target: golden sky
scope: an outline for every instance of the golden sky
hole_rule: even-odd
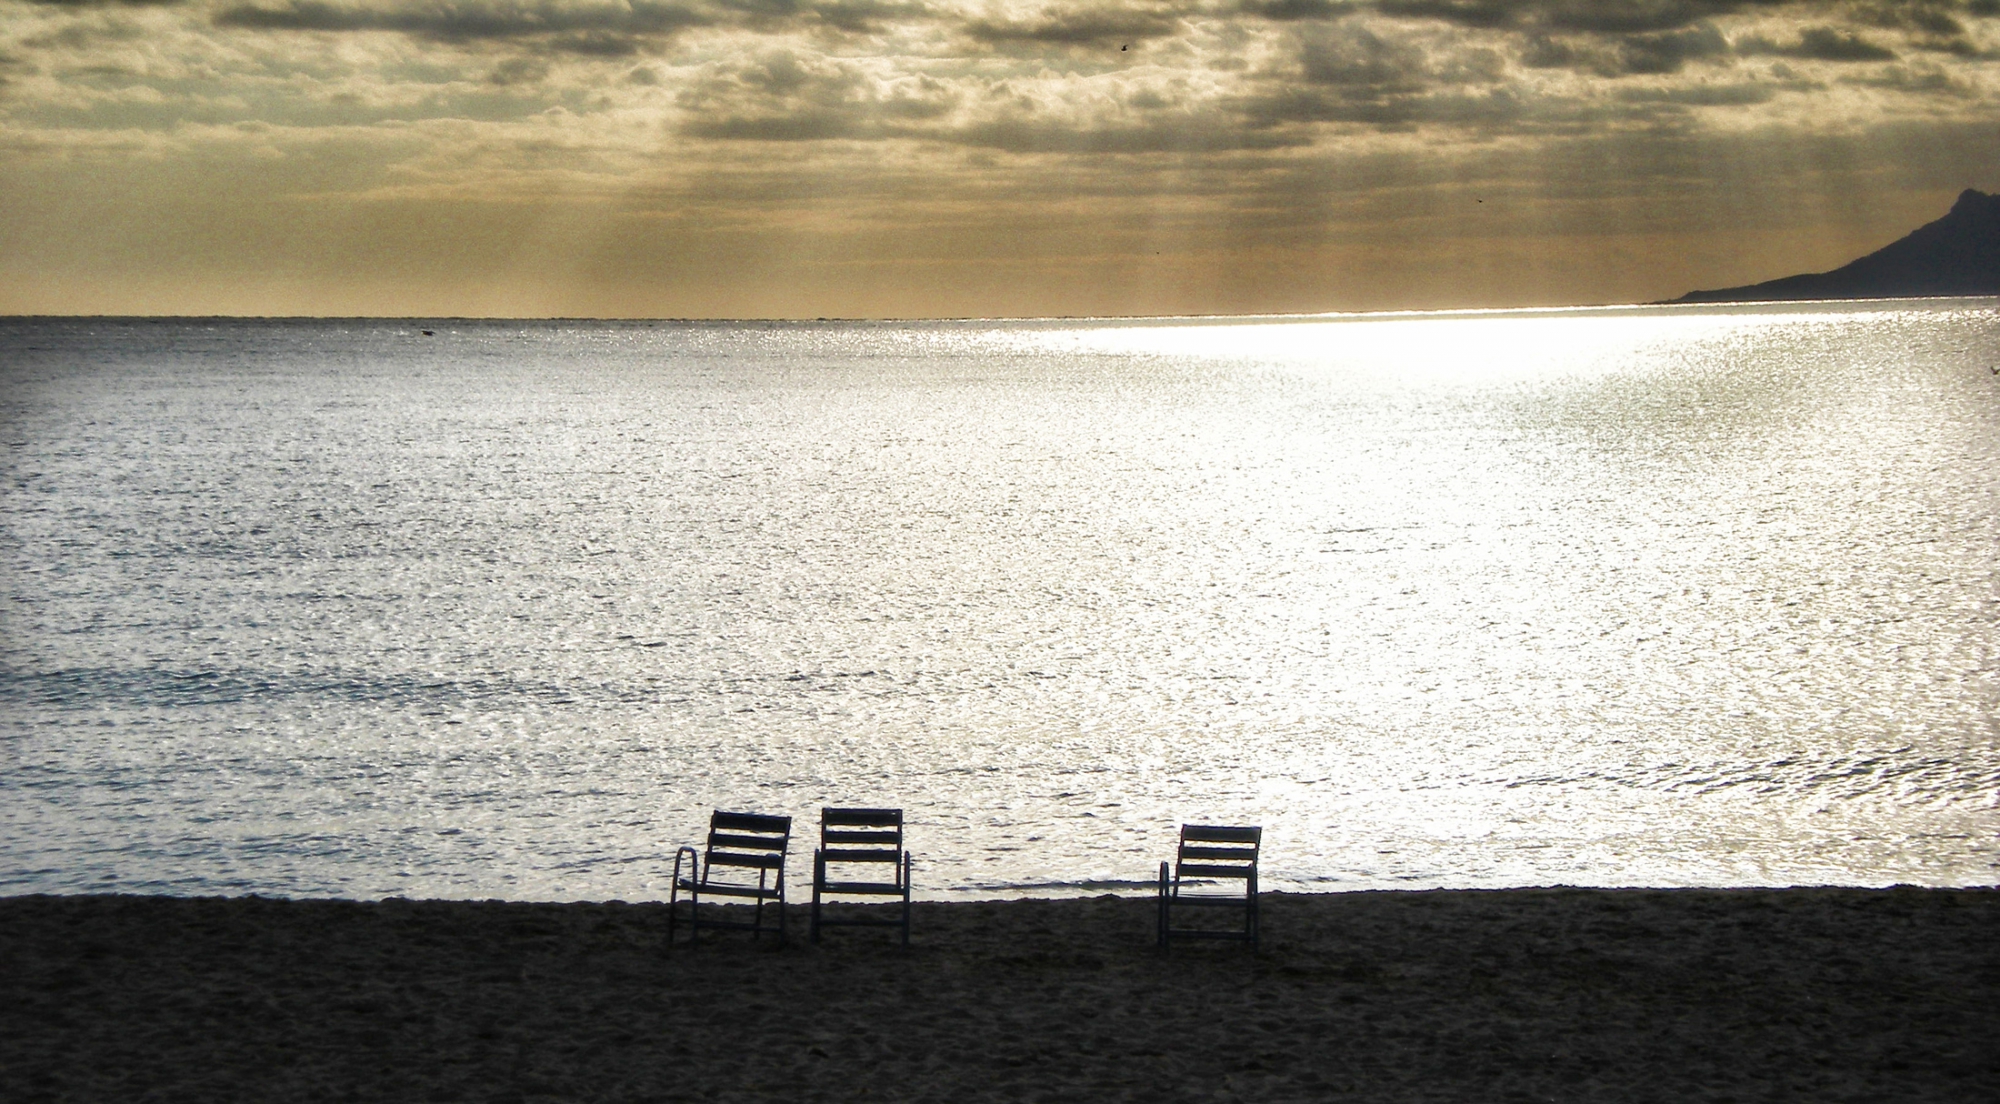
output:
[[[760,317],[1241,313],[1636,302],[1836,266],[1944,214],[1961,188],[2000,191],[2000,0],[1850,3],[1821,0],[1084,0],[0,0],[0,313]]]

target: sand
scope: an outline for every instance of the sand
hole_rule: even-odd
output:
[[[1693,890],[1560,890],[1267,895],[1262,950],[1211,943],[1155,953],[1150,901],[1124,898],[919,905],[909,951],[886,930],[834,930],[815,948],[797,933],[784,947],[725,932],[665,951],[663,905],[300,901],[93,896],[0,898],[0,1098],[9,1101],[1059,1100],[1668,1101],[1995,1101],[2000,1091],[2000,890]]]

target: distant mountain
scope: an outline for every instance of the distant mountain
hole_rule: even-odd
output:
[[[1969,189],[1961,194],[1948,214],[1881,249],[1828,272],[1790,276],[1748,286],[1691,292],[1670,302],[1693,303],[1827,299],[2000,295],[2000,197]]]

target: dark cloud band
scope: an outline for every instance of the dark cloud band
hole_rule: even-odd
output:
[[[382,8],[331,4],[309,0],[294,0],[286,5],[271,7],[248,5],[226,8],[214,17],[219,26],[272,30],[348,31],[392,31],[449,41],[523,38],[541,36],[580,36],[570,41],[600,44],[586,52],[607,53],[602,44],[606,35],[664,35],[714,22],[711,16],[687,6],[639,0],[629,3],[596,5],[457,3],[440,3]]]
[[[990,43],[1032,43],[1066,45],[1091,45],[1120,44],[1163,37],[1174,32],[1179,20],[1168,14],[1155,11],[1112,8],[1104,10],[1081,10],[1060,12],[1021,22],[975,21],[966,25],[966,33],[975,40]]]

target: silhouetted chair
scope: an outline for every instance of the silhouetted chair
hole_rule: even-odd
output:
[[[686,845],[677,850],[670,896],[668,943],[672,944],[679,919],[678,900],[683,893],[689,899],[690,940],[696,938],[702,928],[749,930],[758,939],[767,927],[763,916],[767,902],[776,905],[776,931],[781,942],[785,935],[785,903],[784,870],[791,828],[791,817],[718,811],[712,814],[705,852]],[[750,920],[704,920],[699,910],[704,897],[753,901]]]
[[[1258,943],[1259,926],[1257,866],[1262,827],[1182,825],[1176,862],[1160,864],[1158,891],[1158,944],[1164,951],[1174,939],[1228,939]],[[1197,910],[1202,913],[1233,912],[1241,914],[1241,923],[1227,926],[1176,926],[1176,917],[1186,910]]]
[[[903,812],[899,809],[848,808],[822,808],[820,847],[815,851],[810,938],[817,943],[821,927],[846,926],[900,927],[902,944],[908,945],[912,862],[910,853],[903,849]],[[886,898],[901,899],[895,917],[874,915],[823,916],[823,900],[833,896],[860,897],[876,901]]]

